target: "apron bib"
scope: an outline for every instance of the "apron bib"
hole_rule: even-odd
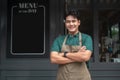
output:
[[[74,63],[62,64],[63,65],[60,64],[58,68],[57,79],[58,80],[91,80],[91,78],[88,70],[86,64],[86,62],[72,62]],[[67,39],[67,35],[65,38],[61,49],[61,52],[77,52],[80,48],[82,45],[81,33],[79,33],[79,35],[80,45],[78,46],[70,46],[65,44]]]

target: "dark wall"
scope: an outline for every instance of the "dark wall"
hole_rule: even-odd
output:
[[[32,54],[33,55],[29,57],[29,55],[25,56],[23,55],[19,57],[19,55],[17,56],[8,57],[7,54],[7,43],[8,39],[7,25],[7,0],[0,0],[0,80],[55,80],[57,65],[55,65],[51,64],[49,58],[49,54],[48,49],[46,53],[48,56],[43,57],[45,56],[36,55]],[[63,4],[64,0],[50,0],[49,3],[49,15],[47,19],[49,19],[49,23],[47,30],[48,31],[47,35],[49,38],[48,40],[47,38],[47,43],[49,43],[47,47],[49,50],[52,43],[56,36],[64,33],[63,28],[64,30],[63,21],[63,11],[64,7]]]

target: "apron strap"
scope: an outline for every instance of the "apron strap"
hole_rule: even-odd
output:
[[[68,35],[67,35],[64,40],[63,45],[65,45]]]
[[[79,34],[79,40],[80,44],[79,42],[81,48],[82,46],[82,35],[80,31]]]

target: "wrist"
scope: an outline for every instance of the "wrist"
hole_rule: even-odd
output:
[[[62,56],[67,57],[67,53],[69,52],[64,52],[64,55]]]

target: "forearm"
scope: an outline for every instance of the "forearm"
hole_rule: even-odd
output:
[[[67,58],[61,57],[55,57],[51,62],[55,64],[65,64],[73,62],[72,60]]]
[[[65,53],[51,53],[50,57],[51,59],[51,63],[58,64],[65,64],[73,62],[75,62],[71,59],[63,57],[63,54]]]
[[[87,50],[83,51],[85,52],[81,52],[71,53],[67,53],[66,57],[67,55],[67,59],[68,58],[73,60],[77,62],[84,62],[89,60],[91,56],[91,51]]]

